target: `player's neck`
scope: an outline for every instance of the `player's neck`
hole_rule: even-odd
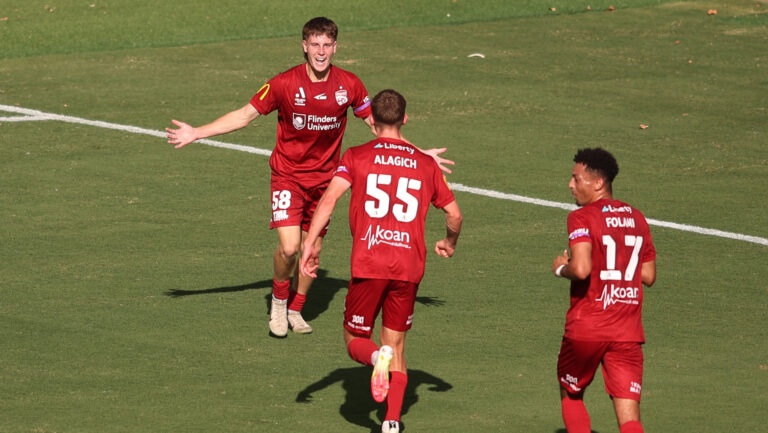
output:
[[[382,127],[376,126],[376,132],[377,138],[389,138],[398,140],[405,141],[404,137],[402,136],[401,131],[399,127],[388,127],[386,126]]]
[[[610,192],[604,191],[598,191],[590,202],[590,204],[593,203],[597,202],[601,200],[613,200],[612,195]]]
[[[330,66],[323,71],[322,72],[318,71],[311,67],[311,65],[307,62],[305,65],[306,71],[311,82],[322,82],[327,81],[329,76],[330,72],[332,66]]]

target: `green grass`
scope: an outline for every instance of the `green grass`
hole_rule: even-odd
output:
[[[152,6],[144,2],[54,2],[17,5],[0,2],[0,81],[0,103],[162,131],[174,117],[197,125],[244,104],[267,78],[301,61],[297,33],[306,18],[321,13],[338,20],[342,31],[336,62],[361,77],[372,94],[388,86],[402,91],[410,103],[406,136],[423,147],[447,146],[457,165],[450,182],[569,203],[567,185],[575,149],[599,144],[616,153],[621,169],[614,192],[653,218],[768,238],[768,151],[766,145],[768,5],[760,2],[615,2],[616,12],[602,12],[609,4],[565,2],[457,2],[394,2],[381,5],[332,1],[323,12],[307,1],[291,7],[229,1],[215,13],[196,1]],[[0,355],[0,432],[48,432],[373,431],[382,414],[366,393],[366,371],[347,358],[341,339],[341,315],[349,272],[346,203],[339,207],[321,259],[326,275],[315,284],[305,311],[316,333],[279,340],[267,337],[266,315],[275,235],[268,231],[268,165],[265,157],[196,145],[178,151],[157,138],[63,122],[0,122],[0,329],[4,330]],[[562,430],[554,368],[567,304],[567,283],[551,276],[550,262],[565,245],[565,211],[457,192],[466,220],[456,257],[446,261],[430,256],[407,349],[411,379],[404,420],[406,431],[553,432]],[[768,271],[764,265],[766,246],[652,226],[658,256],[659,280],[645,295],[646,357],[642,408],[646,432],[761,432],[768,372]],[[274,114],[221,140],[268,149],[274,147]],[[586,394],[596,433],[618,431],[599,378]],[[370,137],[361,122],[351,120],[344,143],[352,146]],[[441,236],[441,214],[430,213],[429,243]],[[251,22],[266,15],[268,26]]]

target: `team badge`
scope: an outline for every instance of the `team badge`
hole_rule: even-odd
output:
[[[343,105],[347,103],[348,101],[348,95],[347,90],[341,89],[342,90],[337,90],[335,93],[335,98],[338,105]]]
[[[293,113],[293,125],[295,129],[300,130],[304,129],[306,125],[306,114]]]

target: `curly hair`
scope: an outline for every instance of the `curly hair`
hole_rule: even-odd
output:
[[[573,159],[574,163],[581,163],[585,165],[587,169],[592,171],[607,181],[610,185],[617,175],[619,171],[618,163],[611,153],[599,147],[597,148],[591,148],[579,149]]]

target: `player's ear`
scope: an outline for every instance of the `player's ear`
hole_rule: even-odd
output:
[[[598,191],[604,189],[605,185],[605,179],[602,179],[604,178],[598,176],[598,177],[595,178],[594,183],[594,187],[595,191]]]
[[[405,125],[407,123],[408,117],[407,113],[404,114],[403,125]]]
[[[302,41],[302,45],[303,51],[304,53],[308,53],[308,51],[307,40],[303,39]]]

